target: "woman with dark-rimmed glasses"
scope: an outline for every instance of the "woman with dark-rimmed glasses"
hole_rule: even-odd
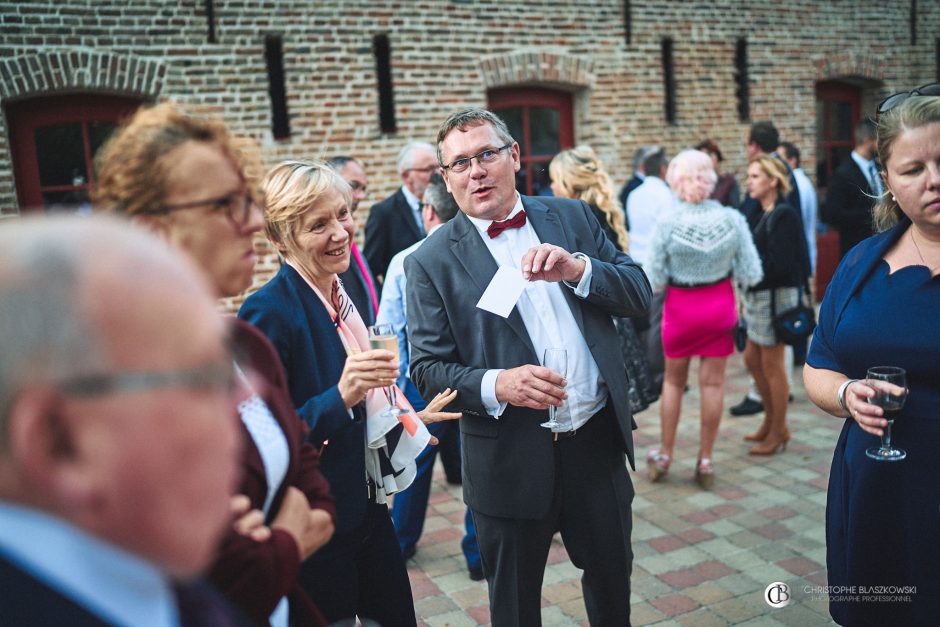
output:
[[[890,96],[879,105],[876,142],[884,190],[873,211],[876,234],[862,241],[845,255],[828,287],[803,372],[808,397],[826,412],[844,421],[835,449],[829,480],[826,521],[828,586],[840,589],[867,589],[861,599],[830,596],[830,612],[837,623],[845,625],[940,625],[940,510],[940,359],[940,327],[933,318],[940,305],[940,121],[940,82]],[[906,458],[888,463],[866,456],[867,448],[877,448],[889,427],[883,409],[870,401],[880,389],[865,378],[871,366],[895,366],[905,369],[909,393],[889,432],[894,445],[907,452]]]
[[[329,540],[334,528],[335,507],[326,480],[319,471],[317,450],[303,440],[307,431],[293,409],[283,369],[271,344],[252,325],[231,319],[232,342],[242,391],[238,410],[244,445],[242,476],[235,507],[240,517],[226,535],[210,572],[210,580],[255,623],[285,627],[289,624],[322,625],[326,622],[296,581],[301,562]],[[251,285],[256,259],[253,238],[263,226],[263,211],[255,201],[257,180],[250,176],[248,156],[220,122],[190,117],[170,103],[139,110],[103,147],[97,157],[98,184],[93,198],[98,207],[126,215],[164,238],[192,261],[219,297],[236,296]]]

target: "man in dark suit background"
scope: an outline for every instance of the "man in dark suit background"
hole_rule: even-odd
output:
[[[0,623],[7,625],[234,625],[225,605],[209,591],[178,583],[207,567],[231,518],[228,500],[236,481],[239,450],[231,357],[225,344],[225,324],[203,282],[163,244],[130,227],[101,218],[61,217],[0,225],[0,455]]]
[[[661,150],[658,145],[648,145],[639,147],[634,153],[632,163],[633,173],[631,177],[624,185],[619,192],[618,197],[621,208],[624,212],[626,220],[625,228],[629,231],[630,227],[629,220],[626,215],[626,208],[629,195],[643,183],[645,179],[645,173],[644,162],[649,156]]]
[[[470,109],[453,114],[440,127],[437,147],[448,187],[462,211],[406,259],[408,320],[412,349],[411,376],[424,395],[443,383],[459,391],[453,410],[463,412],[460,424],[463,447],[464,496],[476,524],[494,627],[540,625],[540,590],[552,535],[559,529],[573,563],[584,569],[583,586],[589,620],[595,625],[626,625],[629,621],[633,489],[626,467],[627,457],[633,466],[632,422],[624,363],[610,315],[635,316],[646,314],[652,294],[642,268],[612,245],[586,203],[568,199],[521,197],[513,187],[520,166],[519,148],[502,120],[486,110]],[[527,282],[523,294],[506,318],[477,307],[477,302],[498,271],[516,274]],[[545,348],[565,347],[569,358],[566,376],[538,365]],[[562,429],[558,434],[540,426],[550,405],[558,407]]]
[[[404,146],[398,155],[397,166],[403,185],[392,195],[371,207],[365,228],[364,254],[375,278],[382,283],[391,258],[397,253],[423,238],[425,234],[421,217],[421,201],[432,173],[438,170],[439,165],[434,147],[427,143],[411,141]]]
[[[855,128],[855,147],[849,159],[845,159],[831,175],[829,179],[823,215],[824,221],[838,231],[840,244],[840,258],[862,240],[872,235],[872,209],[883,188],[879,177],[875,143],[876,135],[876,126],[871,120],[865,119]]]

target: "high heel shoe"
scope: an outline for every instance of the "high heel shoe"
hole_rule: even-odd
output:
[[[746,435],[743,437],[744,441],[755,442],[761,442],[767,438],[770,430],[769,423],[764,423],[758,431],[752,434]],[[786,442],[790,442],[791,436],[789,430],[786,430],[784,438]]]
[[[769,433],[770,429],[770,423],[765,419],[761,425],[757,432],[744,436],[743,440],[751,442],[760,442],[764,440]]]
[[[646,459],[650,479],[653,483],[658,481],[667,475],[671,462],[671,457],[663,453],[657,448],[648,452]]]
[[[695,482],[704,490],[708,491],[712,489],[715,477],[713,467],[709,458],[700,458],[697,462],[694,477]]]
[[[785,431],[783,435],[768,435],[764,440],[749,450],[749,455],[772,455],[786,450],[786,447],[791,438],[789,431]]]

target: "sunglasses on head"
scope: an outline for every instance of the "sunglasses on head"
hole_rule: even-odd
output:
[[[888,97],[879,103],[876,114],[881,115],[896,107],[911,97],[918,96],[940,96],[940,83],[931,83],[908,91],[896,93]]]

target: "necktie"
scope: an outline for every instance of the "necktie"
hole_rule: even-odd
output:
[[[521,211],[512,218],[504,221],[495,221],[491,223],[487,229],[487,233],[490,238],[495,238],[505,230],[510,229],[516,229],[522,227],[526,222],[526,215],[525,210]]]
[[[422,237],[426,235],[423,223],[422,210],[422,205],[421,201],[419,201],[416,208],[412,207],[413,214],[415,218],[417,224],[418,230]]]
[[[370,272],[365,263],[357,246],[352,242],[351,249],[353,259],[359,268],[362,276],[367,287],[373,308],[373,316],[378,314],[378,300],[373,281],[370,275]]]
[[[872,192],[875,196],[880,196],[882,191],[878,174],[875,164],[871,163],[869,166],[870,180],[870,184]]]

